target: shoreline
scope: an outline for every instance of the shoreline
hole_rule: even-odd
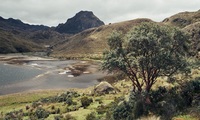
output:
[[[0,55],[0,62],[10,65],[16,65],[20,67],[30,67],[39,68],[42,66],[34,66],[33,64],[37,65],[37,64],[41,63],[42,65],[46,62],[48,61],[48,65],[52,61],[58,63],[60,62],[63,64],[56,66],[55,64],[54,68],[42,68],[40,69],[45,69],[44,73],[38,75],[28,80],[24,80],[20,82],[16,82],[15,84],[9,84],[6,86],[0,86],[0,91],[2,91],[0,96],[22,93],[38,91],[58,90],[75,89],[87,89],[88,87],[92,87],[98,83],[98,79],[107,76],[107,74],[106,74],[101,71],[99,71],[99,64],[98,62],[88,61],[82,61],[72,60],[68,63],[62,63],[62,62],[69,61],[71,60],[61,60],[57,59],[45,58],[35,56],[19,55],[11,54],[13,55]]]

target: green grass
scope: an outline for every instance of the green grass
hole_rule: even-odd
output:
[[[36,101],[42,98],[43,98],[56,95],[62,91],[36,91],[38,92],[24,93],[14,94],[10,95],[0,96],[0,113],[2,112],[4,113],[9,112],[14,110],[25,109],[25,106],[30,104],[34,101]]]
[[[174,117],[173,120],[199,120],[199,118],[195,118],[189,115],[179,115],[181,116]]]

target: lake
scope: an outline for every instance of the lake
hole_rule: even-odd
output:
[[[67,73],[61,74],[67,66],[69,66],[74,63],[81,62],[79,61],[68,60],[66,61],[61,61],[57,60],[53,61],[47,61],[43,60],[41,61],[37,60],[39,61],[30,61],[25,63],[21,65],[13,65],[0,62],[0,95],[2,95],[14,93],[23,92],[35,90],[56,89],[78,88],[84,88],[98,84],[98,83],[97,79],[105,76],[107,75],[99,71],[89,74],[83,74],[79,76],[75,77],[69,77],[70,73]],[[90,68],[93,69],[97,69],[96,65],[95,68]]]

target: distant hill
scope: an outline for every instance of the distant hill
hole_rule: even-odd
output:
[[[11,53],[26,52],[43,51],[44,49],[44,47],[40,46],[37,44],[30,41],[28,41],[25,39],[18,36],[17,36],[11,32],[0,29],[0,53]]]
[[[24,31],[28,32],[26,31],[32,31],[30,32],[34,31],[41,30],[49,29],[49,27],[42,25],[31,25],[23,23],[21,20],[11,18],[7,19],[5,19],[0,16],[0,28],[4,30],[15,30]]]
[[[182,12],[174,15],[170,17],[163,20],[163,23],[166,24],[173,26],[175,26],[181,28],[181,29],[189,34],[191,43],[192,43],[192,51],[197,53],[198,52],[200,51],[200,10],[193,12]]]
[[[194,23],[200,21],[200,9],[199,11],[193,12],[182,12],[174,15],[170,17],[163,20],[163,23],[174,26],[182,28],[186,27],[186,26]]]
[[[75,34],[87,29],[95,27],[100,27],[98,26],[104,25],[104,22],[103,22],[92,13],[94,12],[88,11],[81,11],[78,13],[73,17],[67,20],[67,22],[63,24],[60,24],[54,29],[58,32],[62,33]]]
[[[58,57],[64,57],[68,58],[73,57],[77,58],[78,57],[97,57],[101,56],[103,51],[107,48],[108,48],[107,41],[107,37],[113,32],[111,31],[118,30],[124,32],[122,33],[127,33],[132,27],[137,25],[143,22],[152,22],[152,20],[148,19],[135,19],[137,20],[133,20],[117,23],[111,24],[89,29],[82,32],[74,35],[68,38],[67,40],[60,43],[54,46],[54,53],[51,55]]]
[[[37,48],[43,48],[44,45],[52,45],[60,41],[65,39],[67,35],[63,35],[55,31],[51,28],[47,26],[39,25],[31,25],[24,23],[20,20],[11,18],[7,19],[0,17],[0,34],[1,34],[0,38],[1,46],[0,53],[19,52],[27,52],[34,51],[42,50]],[[19,50],[20,48],[16,49],[16,46],[20,46],[21,48],[21,50]]]

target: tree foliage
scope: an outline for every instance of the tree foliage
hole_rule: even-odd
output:
[[[186,34],[179,29],[153,23],[143,23],[136,27],[128,33],[125,37],[119,32],[114,31],[108,39],[108,44],[110,48],[108,51],[104,52],[104,57],[102,66],[104,70],[108,70],[110,72],[114,72],[121,71],[125,73],[129,78],[132,82],[133,86],[133,92],[145,92],[149,93],[153,84],[154,84],[159,76],[170,76],[181,71],[184,72],[188,71],[187,66],[188,64],[185,58],[187,56],[188,46],[188,38]]]

